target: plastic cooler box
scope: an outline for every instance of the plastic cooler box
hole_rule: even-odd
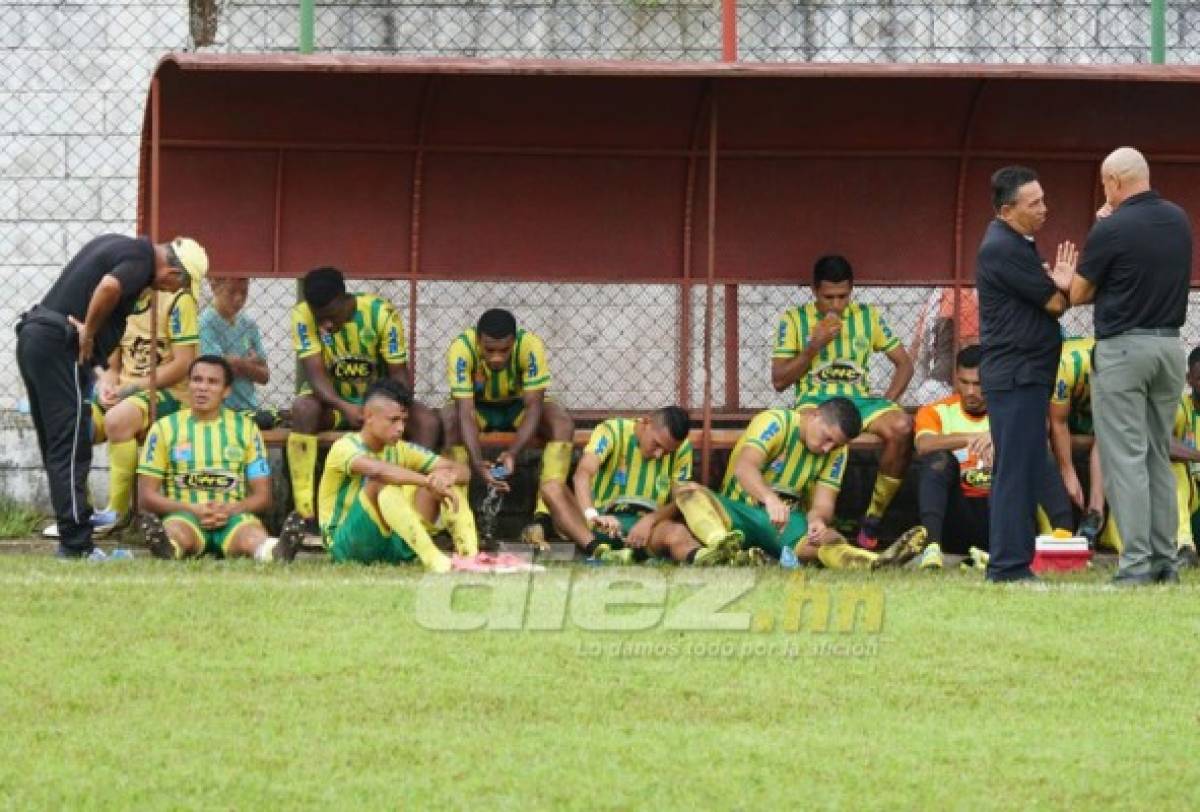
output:
[[[1042,534],[1035,539],[1035,555],[1030,568],[1036,573],[1071,571],[1086,568],[1092,558],[1092,552],[1088,548],[1087,540],[1082,537],[1055,537]]]

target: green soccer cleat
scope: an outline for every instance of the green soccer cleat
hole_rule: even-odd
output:
[[[757,547],[752,547],[748,549],[740,550],[736,553],[733,561],[733,565],[739,567],[765,567],[768,563],[768,558],[762,549]]]
[[[635,564],[634,554],[634,550],[630,548],[613,549],[608,543],[600,543],[595,550],[594,558],[607,564],[622,566],[629,566]]]
[[[940,546],[937,542],[931,542],[925,548],[919,557],[916,562],[917,569],[922,570],[942,570],[944,567],[944,561],[942,552]]]
[[[711,545],[702,546],[697,552],[693,560],[694,565],[704,567],[720,566],[734,563],[744,537],[742,532],[737,530],[731,530]]]
[[[927,531],[923,526],[917,525],[902,534],[895,542],[882,552],[872,564],[872,569],[899,567],[921,554],[925,548],[928,541]]]

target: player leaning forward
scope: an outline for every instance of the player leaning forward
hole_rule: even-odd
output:
[[[447,528],[460,555],[475,555],[478,546],[475,522],[469,506],[466,486],[471,476],[467,466],[438,456],[426,448],[401,440],[413,403],[410,391],[402,382],[386,379],[370,385],[363,400],[361,430],[342,437],[330,449],[319,485],[318,512],[323,540],[335,562],[384,563],[400,564],[417,559],[430,571],[447,572],[452,561],[434,545],[430,534]]]
[[[262,437],[251,417],[222,406],[231,389],[234,376],[229,363],[219,356],[203,355],[191,362],[187,376],[191,406],[157,420],[149,430],[138,468],[138,499],[143,512],[137,521],[155,557],[176,559],[209,553],[220,557],[251,556],[259,560],[292,560],[302,540],[300,522],[286,523],[279,539],[270,538],[257,516],[270,506],[269,468]]]

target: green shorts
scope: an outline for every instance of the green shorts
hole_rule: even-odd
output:
[[[844,396],[854,404],[860,413],[863,429],[868,431],[871,424],[882,415],[895,411],[901,411],[901,407],[896,403],[890,400],[882,398],[851,396]],[[798,399],[795,406],[796,410],[817,406],[835,396],[828,396],[810,395]]]
[[[481,401],[476,398],[475,403],[477,425],[482,432],[507,431],[513,431],[519,426],[524,416],[525,406],[523,399],[492,403]]]
[[[382,563],[400,564],[413,561],[416,556],[405,540],[397,534],[382,530],[362,501],[367,497],[361,494],[341,522],[329,534],[331,558],[335,563],[356,562],[365,564]]]
[[[164,525],[171,522],[180,522],[190,527],[203,544],[202,554],[208,554],[221,558],[226,556],[228,546],[236,531],[243,526],[249,524],[261,526],[261,522],[255,515],[248,513],[235,514],[223,527],[213,530],[202,528],[197,518],[189,512],[179,511],[167,514],[163,519]]]
[[[787,525],[779,532],[770,522],[766,508],[731,499],[719,494],[714,494],[728,517],[732,528],[743,533],[743,548],[758,547],[777,559],[785,547],[793,547],[807,535],[808,527],[806,515],[800,509],[792,511]]]
[[[621,528],[621,538],[614,538],[600,531],[595,531],[593,535],[597,541],[605,543],[614,549],[620,549],[624,547],[624,540],[637,522],[650,512],[643,510],[622,510],[609,513],[619,521]]]
[[[175,413],[184,408],[184,404],[168,391],[162,390],[156,390],[156,402],[155,415],[157,420]],[[148,421],[150,399],[147,391],[141,391],[127,398],[132,401],[144,415],[144,420]]]

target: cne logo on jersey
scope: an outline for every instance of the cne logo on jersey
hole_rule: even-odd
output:
[[[825,365],[817,369],[813,374],[817,381],[827,384],[856,384],[862,381],[865,377],[862,369],[856,364],[843,360],[838,360]]]
[[[370,359],[360,356],[345,356],[334,359],[331,372],[334,379],[346,381],[350,380],[363,381],[372,377],[374,372],[374,365]]]
[[[228,492],[234,490],[239,486],[240,478],[228,472],[215,470],[203,470],[178,474],[175,478],[176,486],[182,490],[203,490],[217,492]]]
[[[961,482],[964,489],[976,491],[990,491],[992,483],[992,473],[990,468],[969,468],[961,472]]]

